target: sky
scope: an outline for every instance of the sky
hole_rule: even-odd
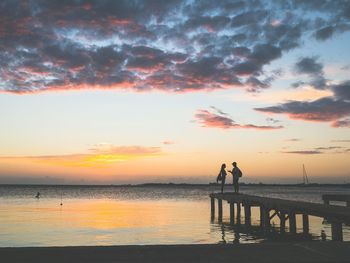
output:
[[[0,183],[81,184],[106,184],[162,182],[208,183],[214,181],[222,163],[226,163],[229,171],[234,160],[243,172],[242,181],[248,183],[302,183],[302,164],[304,163],[311,183],[350,183],[350,51],[350,2],[341,0],[229,1],[130,0],[126,1],[29,1],[1,0],[0,8]]]

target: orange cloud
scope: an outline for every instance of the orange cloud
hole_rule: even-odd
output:
[[[76,154],[54,155],[28,156],[22,156],[16,157],[12,156],[8,157],[0,157],[0,160],[4,161],[9,160],[18,160],[18,161],[42,163],[48,165],[58,166],[75,167],[104,167],[112,165],[134,159],[161,155],[162,151],[160,147],[129,146],[115,146],[111,145],[105,146],[98,145],[96,148],[90,149],[88,153]]]
[[[165,145],[171,145],[176,143],[172,141],[171,141],[163,141],[162,143]]]

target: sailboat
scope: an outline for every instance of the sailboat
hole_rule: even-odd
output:
[[[309,183],[309,181],[305,167],[304,163],[302,167],[303,167],[303,185],[308,185]]]

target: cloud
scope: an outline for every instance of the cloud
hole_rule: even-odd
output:
[[[346,119],[338,120],[332,123],[332,126],[337,128],[340,127],[345,127],[350,128],[350,119],[348,118]]]
[[[231,20],[229,17],[223,16],[195,16],[197,17],[189,18],[185,23],[184,28],[187,30],[198,30],[196,29],[201,28],[205,29],[210,32],[220,30],[220,29],[225,27],[229,24]]]
[[[117,154],[124,155],[122,154],[129,155],[141,155],[156,154],[161,152],[161,149],[158,147],[154,147],[134,146],[123,146],[105,145],[101,145],[94,148],[91,148],[90,151],[94,153],[101,154]]]
[[[0,92],[21,94],[82,89],[127,89],[133,91],[160,90],[170,92],[189,92],[218,89],[241,88],[255,92],[269,87],[275,78],[268,75],[265,67],[282,56],[287,52],[301,45],[303,38],[314,32],[315,38],[322,41],[337,33],[349,30],[349,3],[345,1],[326,1],[316,4],[305,1],[240,1],[234,2],[227,0],[217,2],[196,0],[192,1],[181,0],[157,1],[126,0],[86,1],[34,1],[15,3],[9,0],[3,0],[0,6]],[[323,79],[314,79],[314,84],[319,86]]]
[[[213,113],[207,110],[198,110],[196,114],[195,115],[196,120],[200,122],[202,125],[202,127],[214,127],[224,129],[229,129],[236,126],[237,125],[231,118],[224,115],[221,115],[217,113]]]
[[[318,30],[314,33],[314,35],[317,40],[324,41],[331,38],[331,37],[337,33],[342,33],[350,30],[350,27],[348,23],[346,23],[338,22],[340,23],[329,26],[326,26]]]
[[[331,140],[331,142],[339,142],[346,143],[350,142],[350,140],[342,139],[343,140],[336,139],[338,140]]]
[[[298,151],[284,151],[281,153],[292,154],[307,155],[315,155],[322,154],[323,152],[315,150],[300,150]]]
[[[229,114],[224,112],[218,108],[214,106],[210,106],[211,109],[218,114],[222,116],[228,116],[229,118]]]
[[[255,12],[253,11],[247,11],[249,12],[244,12],[240,14],[233,17],[231,22],[231,26],[235,27],[239,27],[257,23],[258,22],[267,15],[264,11]]]
[[[256,44],[258,45],[254,46],[253,51],[249,58],[257,63],[262,65],[270,63],[271,61],[281,57],[282,53],[282,49],[276,46],[269,44]]]
[[[291,84],[291,87],[296,88],[302,87],[303,86],[307,84],[306,82],[302,81],[297,81]]]
[[[305,58],[301,58],[295,65],[295,69],[297,73],[306,74],[323,74],[323,66],[322,64],[317,62],[317,58],[313,57],[303,57]]]
[[[343,66],[342,65],[341,70],[349,70],[350,68],[350,64],[348,64]]]
[[[202,124],[202,127],[210,128],[231,129],[239,129],[237,128],[245,129],[268,130],[272,130],[281,129],[284,127],[282,126],[260,125],[250,124],[239,124],[234,121],[228,114],[223,112],[219,110],[214,107],[213,107],[215,112],[207,110],[202,109],[198,110],[194,117],[195,117],[196,121],[197,121]]]
[[[172,145],[176,143],[172,141],[171,141],[163,141],[162,144],[167,145]]]
[[[322,122],[331,122],[332,127],[349,127],[350,105],[349,94],[349,81],[346,81],[340,84],[331,86],[330,89],[333,90],[334,96],[332,97],[325,97],[312,101],[289,101],[284,103],[268,107],[256,108],[254,110],[266,113],[279,114],[286,114],[289,118],[303,120],[307,121]]]
[[[264,89],[269,88],[272,82],[282,74],[281,71],[282,70],[274,70],[268,77],[267,74],[264,78],[264,79],[256,77],[257,76],[251,76],[247,78],[244,84],[245,84],[247,91],[252,92],[259,92]]]
[[[349,81],[344,81],[344,82],[337,85],[333,85],[331,88],[334,93],[334,96],[338,99],[343,100],[349,102],[350,102],[350,81],[348,80]]]
[[[77,167],[102,167],[133,159],[157,156],[162,154],[162,149],[159,147],[131,146],[117,146],[106,144],[99,144],[90,149],[85,153],[74,154],[52,155],[24,156],[4,156],[0,157],[0,161],[13,160],[21,161],[26,162],[34,162],[43,164],[48,165],[60,166]]]
[[[340,83],[330,85],[326,83],[323,70],[323,65],[317,61],[316,57],[303,57],[296,63],[294,68],[296,73],[301,74],[306,74],[312,78],[310,82],[299,81],[291,85],[296,88],[308,84],[319,90],[326,90],[332,92],[333,96],[322,97],[316,100],[310,101],[299,101],[293,100],[273,106],[259,108],[255,108],[257,111],[276,114],[285,114],[290,118],[308,121],[323,122],[331,122],[331,126],[336,128],[343,127],[350,127],[350,81],[346,80]]]
[[[315,150],[330,150],[341,149],[344,147],[336,146],[329,146],[327,147],[316,147]]]
[[[298,119],[310,121],[323,122],[335,121],[341,118],[348,116],[350,113],[350,103],[329,97],[325,97],[314,101],[292,101],[281,104],[275,106],[260,108],[255,108],[255,110],[262,112],[268,113],[281,114],[286,114],[292,119]]]
[[[327,26],[325,27],[324,27],[320,29],[315,32],[315,38],[318,40],[325,40],[332,37],[335,32],[335,28],[332,26]]]
[[[308,150],[300,150],[286,151],[282,151],[282,153],[293,154],[309,155],[326,154],[345,154],[349,153],[349,149],[339,146],[324,146],[322,147],[316,147],[312,149]]]
[[[287,139],[284,141],[293,142],[297,142],[302,140],[298,138],[290,138],[292,139]]]
[[[300,81],[298,81],[292,84],[292,87],[297,88],[304,85],[308,84],[315,88],[320,90],[328,88],[327,83],[327,81],[324,76],[323,65],[323,64],[317,61],[319,59],[316,57],[303,57],[295,64],[294,69],[296,73],[301,74],[306,74],[312,79],[308,82]]]
[[[266,121],[274,124],[276,123],[280,123],[282,121],[272,118],[266,118]]]

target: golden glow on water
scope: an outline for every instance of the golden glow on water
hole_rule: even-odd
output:
[[[179,208],[179,204],[172,202],[143,201],[139,202],[132,202],[104,200],[90,200],[86,202],[82,201],[72,201],[65,205],[64,210],[70,213],[70,217],[65,219],[65,221],[69,221],[73,224],[79,227],[87,227],[99,230],[111,230],[116,228],[141,227],[153,227],[165,225],[171,220],[176,217],[177,209]]]
[[[7,240],[0,239],[0,246],[10,245],[18,246],[25,245],[66,245],[123,244],[147,244],[170,243],[196,243],[201,239],[210,242],[211,238],[208,232],[210,226],[207,202],[198,202],[162,201],[119,201],[107,199],[71,199],[63,201],[63,207],[59,205],[60,200],[41,200],[25,202],[18,201],[9,203],[5,202],[0,211],[0,225],[6,227],[2,234]],[[198,213],[192,213],[195,206]],[[197,222],[194,228],[191,222]]]

